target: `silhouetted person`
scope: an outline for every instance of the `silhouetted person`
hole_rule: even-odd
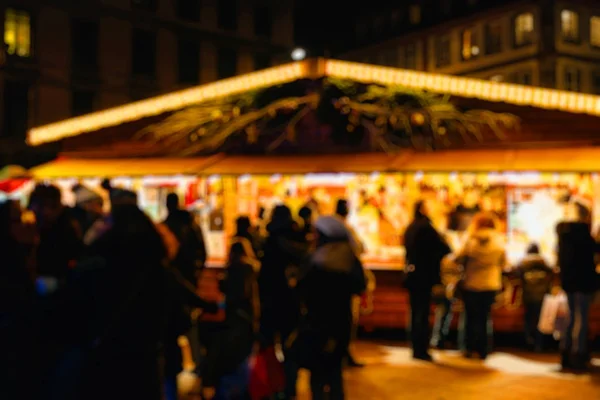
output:
[[[525,336],[527,344],[536,351],[541,351],[543,348],[543,334],[537,329],[538,325],[543,301],[545,295],[551,292],[554,276],[553,270],[547,264],[544,259],[540,254],[539,246],[536,244],[531,244],[527,250],[527,254],[520,262],[515,272],[522,282],[523,302],[525,309]]]
[[[194,217],[189,211],[180,209],[179,197],[175,193],[171,193],[167,196],[166,205],[169,214],[163,224],[168,228],[177,239],[179,243],[179,248],[176,256],[172,263],[184,279],[196,290],[200,271],[204,268],[207,257],[206,249],[203,234],[199,225],[195,222]],[[193,358],[197,368],[197,373],[201,372],[202,352],[199,337],[197,321],[193,317],[193,307],[187,307],[188,319],[191,323],[187,336],[191,349]]]
[[[250,220],[247,216],[241,216],[236,219],[236,232],[233,238],[243,238],[249,241],[251,248],[254,253],[254,257],[258,259],[262,256],[262,242],[259,234],[256,228],[252,224]]]
[[[71,211],[71,215],[77,222],[81,237],[83,238],[87,232],[98,219],[102,218],[104,213],[103,211],[104,201],[101,195],[95,191],[81,184],[77,184],[72,189],[75,196],[75,205]]]
[[[570,322],[562,340],[562,366],[566,369],[585,369],[590,358],[589,339],[589,313],[592,296],[599,286],[594,257],[599,248],[590,232],[590,213],[585,207],[576,204],[573,211],[574,215],[573,220],[559,223],[557,227],[558,243],[558,261],[562,286],[568,298],[570,313]]]
[[[298,235],[290,209],[283,205],[279,205],[274,208],[271,220],[267,227],[268,235],[264,244],[261,265],[261,271],[258,279],[259,285],[261,308],[261,324],[260,328],[263,339],[263,344],[267,347],[273,346],[279,338],[283,347],[285,356],[284,368],[286,372],[286,394],[288,398],[295,397],[297,374],[297,368],[291,335],[298,326],[300,314],[300,306],[296,288],[299,271],[307,256],[307,246],[297,241]]]
[[[433,361],[428,351],[429,339],[429,318],[433,286],[441,283],[440,272],[440,267],[443,257],[450,253],[450,248],[433,226],[429,217],[425,202],[421,201],[415,205],[414,218],[404,234],[404,240],[406,251],[406,286],[409,290],[411,310],[411,340],[414,358],[426,361]]]
[[[0,399],[19,399],[30,400],[33,394],[32,384],[38,378],[36,358],[37,354],[35,335],[37,328],[35,321],[35,310],[34,306],[35,294],[33,278],[28,265],[32,260],[36,235],[34,226],[24,224],[21,220],[22,211],[18,202],[0,202],[0,245],[3,249],[0,264],[0,322]]]
[[[300,334],[299,343],[301,363],[311,371],[311,385],[312,399],[317,400],[327,398],[333,400],[344,400],[342,369],[343,360],[347,356],[353,320],[352,305],[353,298],[365,290],[365,276],[362,265],[351,244],[348,230],[339,219],[332,217],[320,217],[315,224],[317,235],[317,248],[310,260],[310,265],[306,274],[299,286],[306,309],[306,329]]]
[[[349,208],[347,200],[343,199],[339,199],[336,204],[336,215],[342,222],[348,232],[349,237],[348,238],[349,242],[357,257],[360,258],[365,251],[363,244],[354,230],[347,222],[347,220],[349,213]],[[352,313],[353,317],[351,327],[351,339],[348,343],[349,346],[347,350],[346,359],[347,365],[351,367],[363,367],[362,363],[358,362],[352,354],[350,347],[352,340],[356,338],[358,329],[360,310],[360,297],[355,296],[352,301]]]

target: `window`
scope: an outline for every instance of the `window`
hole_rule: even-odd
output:
[[[404,67],[408,69],[416,69],[417,67],[416,49],[416,45],[414,44],[410,44],[406,46],[404,56]]]
[[[156,34],[153,32],[135,29],[133,30],[132,47],[133,51],[132,58],[132,74],[137,76],[154,77],[156,72]]]
[[[217,54],[218,62],[218,79],[222,79],[231,77],[237,75],[237,53],[235,49],[223,47],[219,49]]]
[[[6,48],[7,55],[15,55],[21,57],[30,57],[32,53],[31,22],[30,14],[25,11],[12,9],[6,9],[4,29],[4,41]]]
[[[450,40],[448,36],[444,36],[437,39],[435,48],[436,52],[436,65],[438,68],[441,67],[448,66],[451,62],[450,46],[451,44]]]
[[[600,71],[594,71],[592,77],[593,89],[595,94],[600,94]]]
[[[179,83],[188,84],[195,84],[199,83],[200,65],[200,42],[192,39],[180,39],[178,42],[178,79]]]
[[[522,46],[532,44],[534,39],[534,17],[532,13],[524,13],[515,17],[514,22],[514,40],[515,46]]]
[[[27,83],[7,80],[4,85],[4,113],[3,130],[2,135],[6,137],[24,137],[28,128],[29,110],[29,86]]]
[[[592,16],[590,20],[590,41],[591,45],[596,47],[600,47],[600,17],[596,16]]]
[[[271,67],[271,55],[266,53],[257,53],[255,54],[254,55],[254,69],[256,70],[260,70],[265,69]]]
[[[421,7],[418,5],[411,5],[409,9],[409,20],[411,24],[416,25],[420,24],[421,22]]]
[[[94,91],[84,90],[75,90],[72,92],[71,105],[72,116],[77,116],[84,115],[90,113],[94,111],[95,98],[96,98]]]
[[[177,0],[177,14],[178,18],[186,21],[195,22],[200,22],[200,10],[201,6],[200,4],[200,0]]]
[[[475,33],[472,29],[467,29],[462,32],[461,39],[461,53],[462,59],[466,61],[476,57],[480,54],[480,50],[477,39]]]
[[[564,76],[564,89],[571,91],[581,91],[581,86],[580,71],[576,68],[566,68]]]
[[[218,3],[217,13],[218,23],[219,28],[226,30],[237,30],[237,4],[236,0],[219,0]]]
[[[131,0],[131,2],[132,8],[155,12],[157,8],[157,0]]]
[[[561,10],[561,32],[562,36],[565,41],[575,42],[579,40],[579,16],[577,12],[570,10]]]
[[[254,11],[254,31],[256,36],[260,36],[270,38],[272,34],[272,17],[270,8],[265,6],[260,7],[256,7]]]
[[[502,25],[498,22],[486,24],[485,32],[485,36],[486,54],[494,54],[498,53],[502,51]]]
[[[98,54],[99,32],[98,23],[93,21],[73,20],[71,26],[71,62],[74,70],[96,70],[98,66]]]

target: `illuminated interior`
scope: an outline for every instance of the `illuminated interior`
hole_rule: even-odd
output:
[[[426,90],[442,94],[478,99],[486,101],[505,103],[600,116],[600,96],[468,78],[422,72],[335,60],[316,59],[292,63],[156,97],[31,129],[28,133],[28,144],[38,145],[100,129],[179,109],[205,101],[260,88],[286,83],[302,78],[315,78],[323,76],[353,80],[359,82],[401,86],[411,89]]]
[[[372,268],[394,269],[403,267],[404,255],[402,234],[410,222],[415,201],[428,201],[432,222],[454,248],[460,247],[471,220],[478,210],[496,214],[500,230],[505,233],[507,257],[511,265],[520,260],[529,244],[537,243],[548,262],[554,265],[556,244],[554,226],[565,217],[575,198],[592,209],[594,232],[600,227],[600,203],[600,180],[597,175],[588,173],[495,173],[409,172],[404,173],[366,173],[246,175],[174,176],[127,178],[116,178],[112,180],[113,185],[134,190],[139,194],[140,205],[156,222],[166,218],[165,199],[170,192],[178,193],[185,207],[194,213],[204,232],[211,261],[218,264],[224,260],[228,241],[234,233],[235,219],[240,215],[247,215],[260,229],[265,229],[266,221],[259,218],[261,208],[266,211],[264,219],[268,219],[270,210],[277,204],[287,204],[296,216],[301,207],[309,205],[317,215],[333,214],[338,199],[347,198],[350,204],[349,224],[353,225],[366,247],[365,263]],[[51,180],[63,190],[63,199],[66,204],[74,205],[74,197],[70,189],[78,181],[102,192],[99,178]]]
[[[5,10],[4,31],[4,41],[7,54],[22,57],[29,57],[31,54],[31,24],[30,15],[26,11],[9,8]]]

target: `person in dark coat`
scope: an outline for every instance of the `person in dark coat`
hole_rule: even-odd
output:
[[[411,340],[414,358],[426,361],[433,361],[428,351],[429,337],[429,318],[433,286],[441,283],[440,272],[441,261],[450,252],[450,248],[433,226],[428,216],[425,201],[420,201],[415,205],[414,218],[404,234],[404,241],[406,252],[406,280],[405,284],[409,291],[411,308]]]
[[[247,382],[243,379],[230,380],[230,382],[223,382],[228,377],[247,375],[243,372],[247,367],[248,360],[252,352],[258,328],[260,309],[257,278],[256,273],[258,261],[254,257],[250,242],[244,238],[234,238],[230,249],[225,278],[220,281],[220,288],[225,296],[225,320],[208,349],[206,368],[204,375],[204,385],[219,398],[226,399],[245,399],[247,395]]]
[[[233,238],[243,238],[248,240],[251,245],[252,251],[254,252],[254,256],[259,260],[262,256],[262,245],[260,236],[256,228],[252,226],[252,224],[249,217],[245,216],[241,216],[236,219],[236,232]]]
[[[593,238],[589,221],[590,213],[586,208],[580,205],[574,205],[576,217],[574,221],[567,221],[559,223],[557,227],[558,243],[558,262],[562,286],[568,298],[570,313],[570,322],[561,344],[562,352],[562,366],[566,369],[585,369],[590,358],[588,341],[589,335],[589,312],[593,294],[597,289],[597,275],[594,257],[598,250],[598,245]]]
[[[540,254],[539,246],[536,244],[531,244],[527,251],[527,255],[520,261],[515,272],[520,279],[522,284],[523,296],[523,302],[525,310],[525,336],[527,344],[537,352],[542,351],[544,338],[543,334],[537,329],[538,325],[543,301],[545,295],[550,293],[552,288],[554,276],[554,271],[549,267],[544,259]]]
[[[284,348],[286,377],[286,394],[288,398],[295,397],[297,370],[293,349],[293,334],[299,324],[300,308],[296,287],[300,269],[306,260],[307,254],[307,244],[297,241],[298,236],[290,209],[286,206],[280,205],[274,208],[271,220],[267,227],[268,233],[263,249],[263,256],[261,262],[261,271],[258,279],[261,305],[261,320],[260,327],[263,344],[267,347],[273,346],[279,341]]]
[[[165,276],[166,248],[161,236],[148,216],[135,205],[115,202],[104,231],[99,233],[86,252],[87,256],[72,272],[69,283],[67,315],[70,345],[61,360],[51,381],[56,399],[125,399],[139,398],[160,400],[162,396],[159,361],[160,357],[159,347],[166,335],[169,306],[168,281]]]
[[[186,281],[196,290],[198,283],[199,274],[205,266],[207,254],[203,233],[200,226],[194,221],[194,217],[189,211],[180,209],[179,197],[175,193],[171,193],[167,196],[166,203],[166,207],[168,211],[168,215],[166,219],[163,223],[177,239],[179,243],[178,253],[172,263]],[[199,376],[202,369],[203,356],[203,352],[199,337],[198,322],[194,316],[193,307],[186,307],[186,309],[190,323],[189,329],[186,335],[190,346],[193,360],[196,365],[196,372]]]
[[[66,208],[61,201],[61,193],[58,187],[52,185],[38,184],[34,189],[30,197],[29,209],[34,213],[39,241],[36,252],[36,284],[37,290],[36,309],[39,327],[37,340],[40,348],[39,355],[41,374],[47,377],[55,359],[64,343],[67,321],[62,321],[60,311],[64,307],[65,297],[64,289],[69,273],[82,254],[83,248],[80,231]]]
[[[317,400],[327,398],[334,400],[344,400],[342,366],[351,339],[352,315],[352,297],[361,294],[366,289],[365,276],[363,267],[351,244],[349,232],[341,221],[334,217],[320,217],[315,224],[317,235],[317,248],[310,260],[310,265],[306,274],[300,281],[299,288],[305,308],[305,326],[300,330],[299,349],[301,365],[311,371],[311,383],[312,399]],[[328,386],[330,394],[325,394]]]
[[[33,394],[31,381],[36,379],[36,350],[34,333],[37,328],[35,323],[34,312],[35,293],[33,277],[27,265],[32,261],[36,237],[35,226],[24,224],[21,219],[22,212],[18,202],[0,202],[0,243],[3,249],[0,267],[0,399],[20,399],[27,400],[31,399]]]
[[[304,206],[298,211],[298,216],[301,222],[301,228],[300,230],[303,240],[308,242],[312,242],[314,238],[314,232],[313,211],[309,206]]]

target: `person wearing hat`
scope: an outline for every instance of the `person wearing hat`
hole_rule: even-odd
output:
[[[79,226],[82,238],[86,233],[97,220],[103,216],[103,211],[104,201],[101,195],[94,190],[81,184],[77,184],[72,189],[75,199],[75,205],[71,211],[74,219],[76,220]]]
[[[348,230],[342,221],[333,215],[319,218],[315,223],[316,237],[316,249],[311,257],[308,271],[298,284],[305,308],[306,328],[301,332],[299,340],[301,348],[301,365],[311,371],[311,388],[313,399],[324,399],[325,388],[329,387],[329,399],[344,399],[342,366],[351,339],[352,313],[352,298],[364,291],[366,286],[363,266],[352,246]]]

